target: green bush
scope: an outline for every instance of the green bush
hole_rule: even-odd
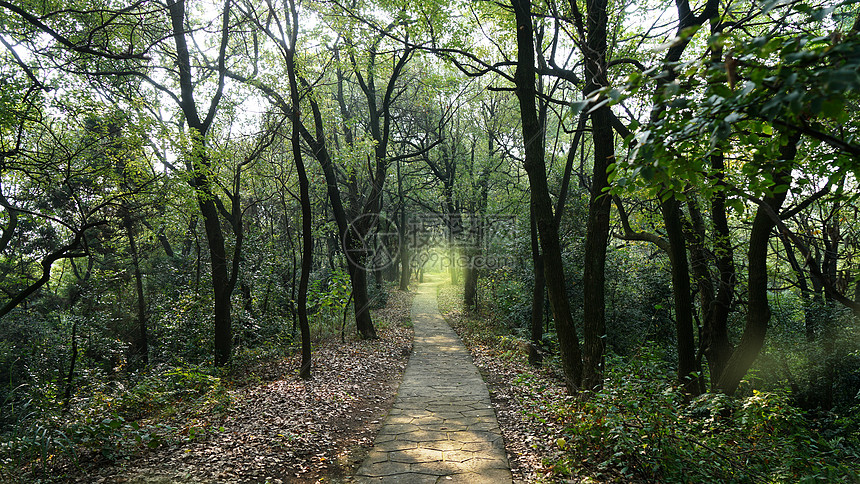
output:
[[[187,421],[214,414],[222,414],[229,409],[231,402],[230,396],[220,379],[198,367],[155,370],[142,376],[136,384],[127,389],[122,383],[102,380],[100,384],[92,383],[86,396],[72,399],[71,408],[64,412],[59,406],[36,402],[18,409],[19,421],[0,438],[0,475],[11,475],[13,480],[22,480],[21,472],[38,473],[61,461],[77,465],[82,455],[96,455],[103,459],[114,461],[125,459],[143,450],[157,447],[168,441],[197,439],[214,430],[213,425],[196,422],[192,425],[185,425]],[[171,419],[180,407],[183,411],[181,417]]]
[[[635,357],[623,362],[617,357],[608,359],[606,384],[603,390],[568,404],[550,406],[556,419],[564,422],[565,430],[561,440],[565,451],[552,466],[558,474],[570,473],[614,481],[642,480],[652,482],[853,482],[860,478],[860,441],[856,432],[852,438],[823,436],[793,405],[785,392],[753,392],[751,396],[734,398],[719,394],[705,394],[689,402],[674,384],[674,376],[663,355],[647,346]]]

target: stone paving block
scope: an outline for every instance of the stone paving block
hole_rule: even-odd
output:
[[[446,478],[436,482],[448,484],[493,484],[512,481],[512,476],[510,470],[500,469],[493,469],[480,473],[463,473],[446,476]]]
[[[458,413],[463,414],[461,413],[473,410],[469,407],[464,405],[460,405],[442,404],[435,407],[436,410],[443,413]]]
[[[447,437],[451,440],[456,440],[464,443],[479,442],[486,442],[491,437],[484,432],[479,432],[468,430],[466,431],[456,431],[448,432]]]
[[[421,473],[439,476],[446,476],[454,474],[461,471],[456,463],[438,461],[434,462],[415,464],[409,464],[409,471],[412,472]]]
[[[395,440],[396,436],[395,434],[378,434],[375,440],[375,444],[378,443],[386,442],[388,441]]]
[[[410,422],[414,425],[420,426],[435,425],[440,425],[445,423],[444,419],[437,416],[420,416],[412,418]]]
[[[402,463],[386,461],[384,462],[375,463],[368,465],[364,465],[359,469],[358,474],[362,476],[375,477],[389,476],[403,473],[409,471],[408,466]]]
[[[398,440],[401,440],[417,442],[428,442],[433,441],[448,440],[448,434],[443,431],[438,431],[418,430],[411,432],[398,434]]]
[[[368,454],[365,458],[364,463],[366,465],[370,465],[379,463],[384,462],[389,460],[389,452],[381,450],[375,446]]]
[[[413,423],[414,417],[408,414],[404,413],[405,414],[390,415],[385,419],[384,423],[385,425],[394,424],[408,424]]]
[[[441,451],[422,448],[415,448],[413,449],[389,452],[389,460],[393,462],[412,463],[420,463],[439,462],[443,461],[443,454]]]
[[[469,425],[474,425],[486,421],[488,417],[484,417],[466,416],[461,415],[458,417],[449,419],[445,419],[445,423],[449,422],[468,426]]]
[[[462,463],[474,458],[479,454],[474,451],[466,451],[462,450],[449,451],[443,453],[443,460],[446,462],[453,462]]]
[[[461,450],[470,452],[483,453],[490,453],[494,451],[504,451],[504,441],[500,439],[492,442],[474,442],[462,443]]]
[[[483,431],[495,433],[500,433],[500,429],[497,421],[486,421],[468,425],[468,430],[475,431]]]
[[[449,432],[454,431],[464,431],[469,430],[469,426],[455,423],[441,423],[434,426],[436,430]]]
[[[405,472],[405,473],[396,474],[391,476],[375,477],[366,477],[360,476],[355,479],[355,483],[364,484],[434,484],[438,482],[438,476],[418,473]]]
[[[495,419],[495,412],[491,409],[489,410],[471,410],[462,412],[463,416],[468,417],[490,418]]]
[[[453,451],[457,451],[463,448],[464,445],[469,445],[458,441],[448,440],[441,440],[443,441],[427,442],[418,444],[423,448],[431,449],[446,452]]]
[[[379,433],[382,434],[402,434],[422,430],[421,428],[417,426],[410,423],[393,423],[385,422],[385,423]]]
[[[509,469],[507,459],[493,458],[474,457],[459,464],[460,467],[470,472],[479,473],[492,469]]]
[[[468,417],[463,415],[462,413],[458,412],[439,411],[436,414],[437,417],[444,420],[446,422],[464,422]]]
[[[378,451],[384,453],[401,450],[413,449],[418,447],[418,443],[411,441],[396,440],[392,440],[387,442],[375,443],[373,451]]]

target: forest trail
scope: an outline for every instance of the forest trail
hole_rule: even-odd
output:
[[[503,438],[490,399],[487,387],[474,364],[470,353],[440,314],[437,304],[437,283],[429,282],[420,285],[417,289],[411,312],[414,331],[414,348],[392,409],[377,436],[373,448],[356,474],[356,483],[395,482],[403,484],[420,483],[503,483],[512,481]]]

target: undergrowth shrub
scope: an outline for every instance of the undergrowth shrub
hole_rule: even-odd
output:
[[[638,355],[625,361],[617,357],[608,359],[606,387],[587,398],[563,405],[547,406],[566,427],[559,442],[565,451],[551,466],[559,474],[589,475],[608,481],[687,482],[854,482],[860,477],[858,436],[830,438],[817,432],[814,426],[792,405],[786,392],[753,392],[751,396],[737,398],[719,394],[705,394],[689,402],[674,384],[674,376],[661,353],[647,346]]]
[[[153,370],[139,377],[136,384],[126,386],[119,382],[102,381],[90,385],[86,396],[72,399],[69,409],[65,411],[58,405],[48,405],[40,401],[19,410],[20,421],[0,437],[0,479],[21,482],[43,476],[51,469],[62,468],[63,464],[76,468],[83,458],[116,461],[126,459],[140,451],[157,447],[169,441],[198,439],[218,429],[211,421],[213,416],[223,415],[231,406],[230,395],[220,378],[198,367],[167,367]],[[176,414],[181,407],[182,415]]]

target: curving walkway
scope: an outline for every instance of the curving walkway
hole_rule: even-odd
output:
[[[373,448],[357,473],[355,482],[368,483],[375,482],[406,484],[417,483],[511,483],[512,479],[499,426],[490,402],[488,390],[472,360],[471,355],[439,313],[436,300],[436,284],[427,283],[420,285],[412,306],[412,320],[415,332],[414,347],[393,407],[378,434]]]

